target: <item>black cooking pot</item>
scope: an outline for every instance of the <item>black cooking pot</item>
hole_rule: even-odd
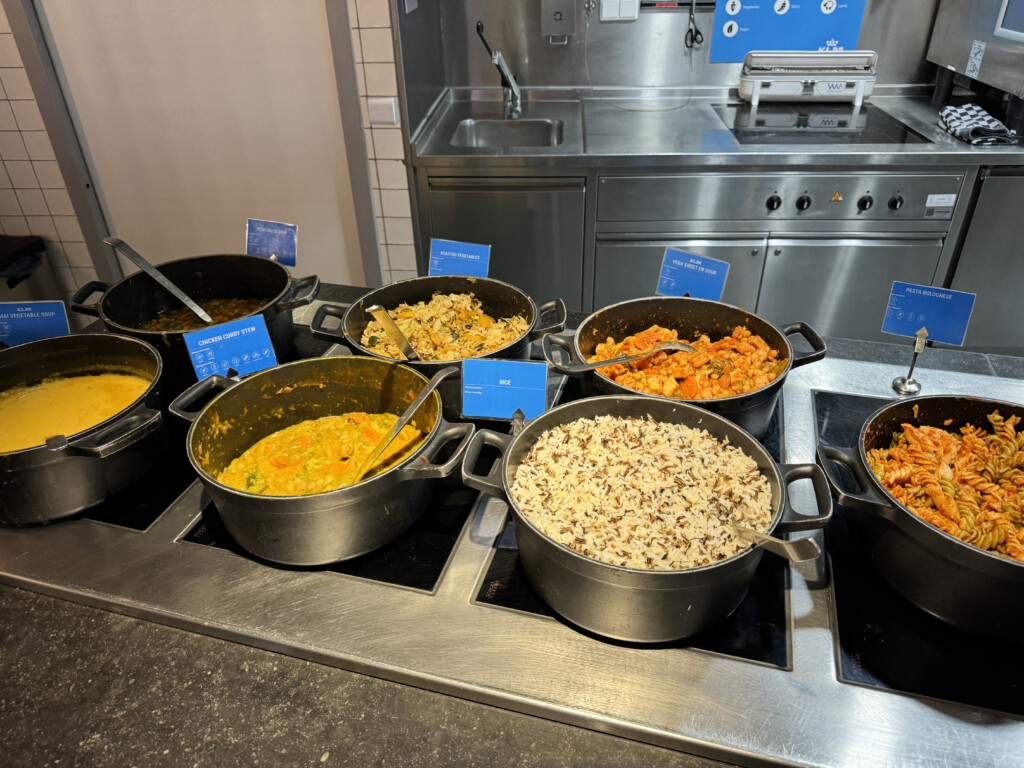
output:
[[[964,396],[914,397],[884,406],[869,417],[861,429],[857,446],[842,448],[819,443],[817,447],[818,462],[824,468],[838,503],[851,509],[855,515],[853,522],[864,557],[899,594],[931,615],[966,631],[1004,639],[1024,637],[1024,563],[972,546],[924,521],[897,501],[876,478],[867,463],[867,451],[890,446],[893,434],[902,431],[904,422],[919,426],[933,426],[956,433],[966,423],[991,430],[986,416],[997,409],[1003,417],[1024,416],[1024,405]],[[848,469],[860,488],[847,490],[832,461]]]
[[[772,521],[766,532],[775,534],[822,527],[831,516],[831,500],[824,474],[813,464],[779,466],[751,435],[725,419],[683,402],[632,395],[589,398],[559,406],[532,421],[515,437],[482,429],[472,439],[463,461],[462,480],[470,486],[505,500],[512,513],[521,563],[527,577],[542,599],[565,619],[592,632],[619,640],[648,643],[676,640],[696,634],[728,617],[743,602],[764,550],[756,545],[724,560],[706,566],[677,570],[632,569],[604,562],[576,553],[545,534],[521,512],[510,491],[517,469],[539,437],[553,427],[586,418],[607,415],[670,422],[703,429],[719,440],[726,439],[751,457],[768,480],[772,494]],[[812,479],[819,516],[800,516],[788,505],[786,488],[791,481]],[[502,458],[486,478],[472,472],[484,444],[499,448]]]
[[[760,439],[766,432],[786,377],[791,369],[822,359],[826,353],[826,346],[822,338],[807,324],[798,322],[781,329],[748,311],[718,302],[690,298],[650,297],[626,301],[603,308],[587,318],[572,337],[549,335],[544,340],[544,352],[549,365],[563,374],[574,375],[572,366],[584,363],[594,355],[597,345],[612,337],[618,341],[656,325],[677,331],[679,339],[684,342],[706,333],[713,341],[731,335],[736,326],[746,326],[754,335],[759,335],[788,362],[784,371],[771,383],[752,392],[725,398],[685,400],[649,395],[619,384],[595,370],[585,374],[594,392],[601,394],[634,394],[689,403],[725,417]],[[796,356],[787,337],[799,333],[811,345],[813,352]],[[552,345],[569,352],[569,362],[555,360]]]
[[[187,439],[188,456],[232,537],[246,550],[266,560],[290,565],[311,566],[349,559],[381,547],[408,529],[422,514],[430,500],[436,480],[453,474],[475,428],[470,424],[448,424],[441,416],[441,398],[435,390],[417,411],[412,423],[426,435],[423,443],[406,458],[385,471],[352,486],[309,496],[267,496],[237,490],[221,483],[214,477],[238,456],[267,435],[306,420],[352,412],[401,414],[428,382],[421,374],[399,363],[361,357],[324,357],[285,364],[237,381],[215,376],[202,380],[178,397],[169,409],[177,416],[192,422]],[[198,413],[188,410],[193,403],[213,390],[224,390]],[[453,454],[441,463],[434,463],[444,445],[460,440]]]
[[[497,319],[521,314],[527,322],[527,331],[514,341],[481,357],[487,358],[528,359],[530,342],[564,329],[567,313],[562,299],[555,299],[538,307],[529,296],[514,286],[496,279],[459,276],[431,276],[413,278],[388,285],[369,292],[347,308],[326,304],[319,308],[311,324],[311,331],[315,337],[336,342],[344,340],[359,354],[386,360],[392,360],[361,345],[362,333],[373,318],[365,309],[378,304],[391,311],[401,303],[415,304],[421,301],[427,302],[436,294],[460,294],[473,293],[480,301],[484,312]],[[445,380],[439,388],[444,405],[444,418],[454,421],[462,419],[461,408],[462,379],[461,374]],[[444,366],[460,364],[458,360],[441,362],[411,361],[406,364],[430,378]],[[341,326],[333,331],[324,327],[327,317],[341,319]],[[554,322],[541,326],[541,318],[547,315],[554,315]]]
[[[159,264],[157,268],[189,296],[201,304],[205,301],[228,298],[260,299],[264,304],[254,314],[263,314],[278,360],[288,360],[293,344],[292,309],[308,304],[314,299],[319,289],[319,277],[313,276],[297,279],[291,277],[286,267],[274,261],[254,256],[229,254],[199,256]],[[181,302],[148,275],[139,271],[112,285],[98,281],[91,281],[78,290],[70,300],[72,310],[84,314],[99,317],[109,330],[146,341],[159,349],[167,368],[167,391],[176,394],[196,380],[182,332],[140,330],[141,326],[166,311],[182,308]],[[85,304],[86,300],[98,292],[103,294],[95,303]]]
[[[0,351],[0,392],[19,385],[33,386],[48,378],[110,373],[128,373],[142,376],[151,382],[143,395],[113,417],[77,434],[51,438],[45,445],[0,454],[0,524],[21,525],[56,520],[93,507],[152,468],[159,461],[168,440],[158,406],[163,363],[153,346],[132,338],[110,334],[78,334],[29,342]]]

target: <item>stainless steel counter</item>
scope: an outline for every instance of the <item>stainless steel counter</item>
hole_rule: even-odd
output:
[[[790,645],[788,666],[781,668],[685,648],[637,648],[600,642],[552,619],[482,605],[474,600],[508,511],[501,502],[481,497],[467,523],[436,589],[427,594],[339,574],[273,568],[225,550],[182,541],[200,509],[200,487],[195,483],[147,530],[140,533],[84,519],[33,529],[4,530],[0,540],[0,581],[163,623],[450,694],[685,751],[749,765],[1007,765],[1018,761],[1024,730],[1021,718],[957,704],[838,682],[831,592],[818,561],[793,570],[787,597]],[[813,456],[812,390],[824,390],[888,396],[890,380],[906,367],[828,359],[791,372],[784,389],[784,461],[809,461]],[[917,373],[927,392],[984,393],[995,398],[1020,400],[1020,381],[922,368]]]
[[[759,166],[774,167],[832,165],[860,167],[877,166],[1024,165],[1024,146],[973,147],[950,136],[937,126],[938,109],[926,96],[888,95],[881,87],[869,102],[928,139],[929,143],[836,145],[795,142],[791,145],[739,143],[713,109],[714,105],[737,101],[722,90],[616,92],[600,95],[560,91],[526,91],[523,119],[559,119],[565,123],[565,141],[555,146],[455,147],[450,141],[459,122],[466,119],[501,119],[501,105],[489,91],[446,92],[413,140],[413,162],[419,166],[479,166],[484,159],[488,166],[568,167],[611,168],[620,166],[674,168],[698,165],[702,167]]]

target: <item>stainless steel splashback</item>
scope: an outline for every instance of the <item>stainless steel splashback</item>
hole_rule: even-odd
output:
[[[475,33],[476,20],[483,20],[491,46],[502,51],[523,87],[735,87],[742,64],[710,64],[714,4],[697,5],[697,24],[705,32],[705,42],[691,51],[682,44],[688,21],[688,11],[672,9],[644,9],[636,22],[599,22],[597,10],[587,15],[583,0],[576,1],[576,33],[563,45],[554,45],[541,35],[540,0],[448,0],[440,5],[447,85],[454,87],[498,87],[497,75]],[[858,47],[879,52],[878,83],[907,84],[931,83],[931,69],[924,58],[938,0],[915,0],[912,14],[893,0],[868,0]],[[407,51],[405,58],[406,75],[421,64]],[[396,16],[402,26],[412,22],[414,14]]]
[[[1005,6],[1001,0],[941,0],[927,56],[927,60],[1024,99],[1024,41],[995,34],[1000,9]]]

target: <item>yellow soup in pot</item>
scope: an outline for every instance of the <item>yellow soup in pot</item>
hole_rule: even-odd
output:
[[[384,436],[398,422],[398,416],[389,413],[373,414],[355,412],[304,421],[276,432],[260,440],[231,462],[215,479],[234,489],[262,495],[278,496],[319,494],[352,485],[361,466]],[[365,475],[370,476],[403,460],[422,442],[422,432],[410,425],[406,425]]]
[[[0,393],[0,453],[12,452],[43,445],[48,438],[60,435],[70,436],[98,425],[128,407],[144,393],[151,384],[150,380],[135,375],[114,373],[48,379],[36,385],[16,387]]]

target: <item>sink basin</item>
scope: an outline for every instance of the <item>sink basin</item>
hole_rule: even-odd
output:
[[[535,119],[464,119],[457,124],[451,138],[451,145],[458,147],[485,148],[516,147],[552,147],[561,144],[563,139],[563,122],[559,120]]]

